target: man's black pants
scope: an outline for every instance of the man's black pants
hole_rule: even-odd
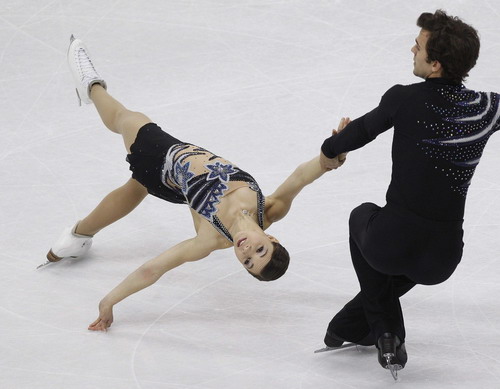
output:
[[[349,222],[351,258],[362,290],[336,314],[329,324],[329,332],[347,341],[356,342],[371,334],[374,344],[384,332],[390,332],[396,335],[403,341],[406,336],[402,312],[399,298],[417,284],[432,285],[443,282],[451,276],[461,259],[463,247],[463,238],[462,221],[442,222],[425,219],[397,206],[389,204],[382,208],[372,203],[364,203],[352,211]]]

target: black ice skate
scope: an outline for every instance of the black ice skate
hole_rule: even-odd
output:
[[[329,328],[326,333],[324,340],[325,345],[328,347],[340,347],[344,343],[352,343],[363,346],[371,346],[375,345],[373,337],[370,333],[361,339],[355,341],[351,340],[344,339],[336,334]]]
[[[322,352],[331,351],[358,346],[370,346],[374,345],[371,334],[367,335],[362,339],[358,341],[354,342],[349,341],[338,336],[329,329],[326,333],[324,340],[326,347],[319,349],[314,351],[314,353],[318,353]]]
[[[398,379],[398,371],[404,368],[407,361],[407,355],[404,342],[401,342],[398,336],[388,333],[384,333],[378,340],[377,349],[378,347],[378,360],[381,366],[386,369],[389,369],[393,377],[397,381]]]

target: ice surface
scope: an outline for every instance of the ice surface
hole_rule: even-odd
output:
[[[420,81],[413,76],[411,47],[418,32],[415,22],[421,12],[443,8],[477,27],[482,37],[481,56],[466,85],[479,90],[500,90],[499,3],[492,0],[349,1],[207,0],[93,1],[3,0],[0,5],[0,178],[0,387],[10,389],[106,388],[177,389],[263,388],[267,389],[384,388],[394,384],[389,372],[379,367],[374,348],[350,348],[340,352],[316,354],[331,316],[358,291],[357,281],[350,261],[347,242],[347,221],[350,210],[365,200],[382,204],[390,175],[390,131],[349,157],[343,169],[329,173],[302,192],[287,218],[269,229],[290,250],[293,258],[288,273],[278,282],[262,283],[248,276],[228,249],[170,272],[152,286],[115,306],[115,323],[107,333],[90,333],[86,326],[96,318],[99,299],[143,262],[194,233],[188,210],[150,197],[126,218],[98,234],[88,258],[69,260],[35,271],[54,240],[66,226],[85,216],[105,194],[123,183],[130,177],[121,138],[103,128],[93,106],[79,107],[65,57],[70,34],[85,40],[111,93],[131,109],[142,111],[177,137],[201,145],[233,161],[256,177],[267,195],[300,163],[317,155],[321,143],[344,114],[354,118],[372,109],[389,86]],[[466,211],[464,259],[455,274],[443,285],[416,288],[402,299],[406,320],[409,361],[397,385],[409,388],[497,388],[500,381],[500,206],[500,135],[496,134],[489,142],[471,188]]]

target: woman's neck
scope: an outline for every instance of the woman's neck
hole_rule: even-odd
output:
[[[244,208],[236,209],[233,215],[232,219],[232,223],[227,227],[232,236],[235,236],[238,232],[242,231],[255,230],[261,230],[257,223],[257,218],[254,210],[253,212],[249,210]]]

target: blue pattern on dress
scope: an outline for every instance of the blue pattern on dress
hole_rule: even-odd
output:
[[[231,181],[238,181],[247,183],[249,188],[257,193],[258,222],[260,227],[263,228],[265,200],[258,185],[251,175],[231,164],[225,164],[218,161],[212,164],[203,165],[207,172],[198,174],[191,170],[191,162],[185,162],[188,157],[203,155],[208,162],[218,157],[205,149],[185,143],[173,145],[167,152],[162,170],[162,181],[164,185],[184,196],[191,208],[210,222],[219,233],[232,242],[231,234],[216,216],[218,210],[217,206],[229,188],[226,184]],[[178,153],[191,146],[195,147],[190,151],[186,152],[177,157]],[[181,188],[169,186],[168,181],[172,182]]]
[[[174,173],[176,181],[181,187],[181,189],[183,193],[187,192],[188,186],[188,182],[193,176],[194,178],[194,173],[190,172],[189,170],[190,166],[190,162],[188,162],[184,164],[178,163],[176,163],[174,167]]]
[[[204,166],[210,171],[210,173],[207,178],[207,180],[211,180],[219,178],[224,182],[228,182],[229,180],[230,175],[231,175],[237,172],[236,171],[231,164],[226,165],[219,162],[217,162],[213,165],[208,165]]]

